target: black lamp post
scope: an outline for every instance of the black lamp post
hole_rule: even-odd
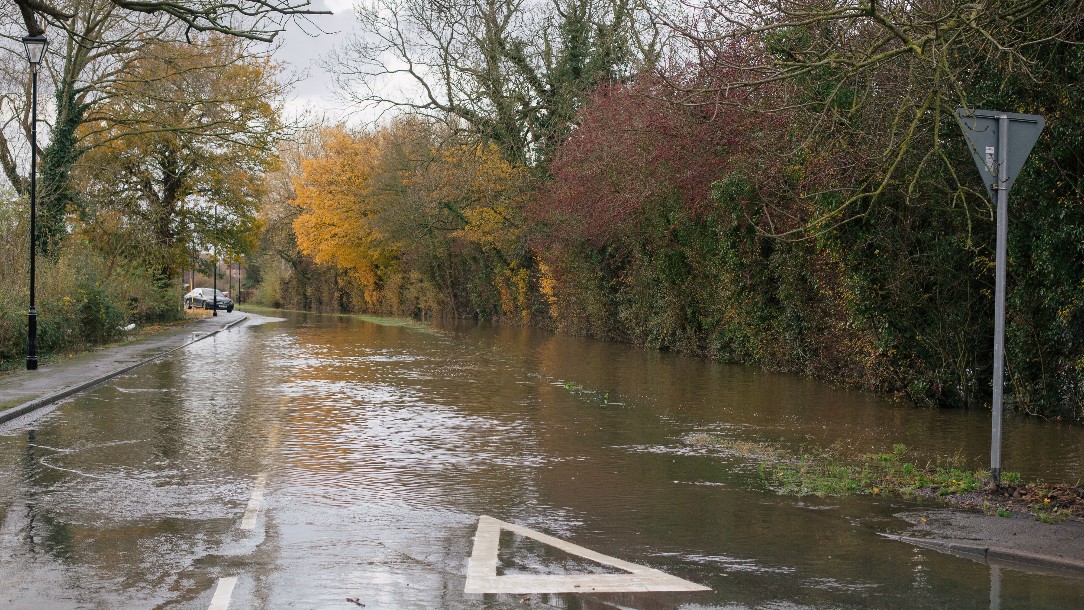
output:
[[[38,68],[43,58],[48,42],[43,35],[22,37],[28,60],[32,69],[31,157],[30,190],[30,283],[28,318],[28,353],[26,365],[27,370],[37,370],[38,360],[36,340],[37,328],[37,313],[35,303],[35,276],[37,231],[36,222],[36,109]]]

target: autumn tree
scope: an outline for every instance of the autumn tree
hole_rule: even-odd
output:
[[[42,92],[53,91],[53,119],[44,121],[50,127],[44,148],[33,152],[40,157],[40,175],[38,192],[39,214],[39,247],[46,252],[54,249],[63,235],[68,214],[77,212],[87,204],[71,182],[72,168],[86,150],[87,143],[80,140],[79,130],[85,121],[99,119],[93,115],[109,98],[109,88],[125,78],[124,65],[128,58],[137,54],[147,45],[170,36],[171,22],[163,17],[124,14],[106,0],[76,0],[69,4],[73,14],[60,38],[54,37],[49,56],[43,65],[41,83]],[[18,192],[24,195],[29,181],[21,175],[16,162],[18,141],[11,141],[4,133],[0,138],[0,165],[9,181]],[[9,116],[9,120],[18,120],[29,141],[29,109]],[[8,77],[17,82],[25,79],[25,66],[20,62],[19,69]],[[24,106],[13,101],[12,110]]]
[[[95,114],[110,96],[115,84],[131,76],[124,69],[130,59],[153,49],[146,46],[171,40],[205,44],[211,39],[198,33],[211,32],[225,38],[270,42],[289,20],[302,19],[317,33],[321,30],[309,21],[309,16],[327,13],[310,9],[308,1],[267,3],[262,0],[252,0],[241,3],[173,2],[127,2],[123,0],[63,0],[59,2],[18,2],[11,4],[8,12],[18,9],[11,17],[33,35],[43,34],[45,25],[51,23],[49,58],[43,63],[42,93],[47,95],[50,85],[55,93],[55,118],[50,126],[44,150],[34,151],[40,158],[39,205],[41,212],[39,247],[44,251],[54,249],[63,235],[66,214],[76,212],[87,204],[71,183],[72,170],[87,147],[77,134],[83,122],[103,119]],[[0,139],[0,164],[13,187],[22,194],[28,182],[16,166],[21,143],[9,141],[7,132]],[[11,106],[16,112],[7,120],[20,122],[23,132],[29,134],[28,94],[11,97]],[[17,48],[11,51],[21,58],[18,25],[6,24]],[[25,60],[18,65],[14,82],[27,82]]]
[[[439,291],[447,308],[462,315],[527,319],[533,316],[531,277],[534,263],[525,241],[528,230],[523,211],[530,193],[529,170],[509,163],[494,143],[480,143],[457,136],[453,125],[428,123],[417,118],[406,118],[381,131],[382,151],[377,181],[380,186],[378,199],[379,213],[374,220],[384,233],[397,239],[409,268],[418,271]]]
[[[840,187],[841,203],[808,219],[803,229],[819,230],[862,216],[851,209],[888,192],[920,193],[922,181],[945,181],[941,188],[952,189],[958,202],[968,194],[984,200],[970,176],[958,177],[955,168],[959,150],[955,112],[957,107],[971,108],[982,99],[975,93],[987,75],[1034,79],[1042,73],[1042,64],[1031,50],[1058,41],[1079,43],[1076,34],[1084,17],[1084,5],[1070,0],[1012,0],[1002,1],[928,0],[902,3],[865,0],[826,2],[819,0],[695,0],[683,4],[689,10],[658,16],[685,40],[688,53],[699,65],[725,69],[730,78],[706,86],[722,92],[738,87],[789,86],[792,92],[781,104],[804,109],[807,137],[794,139],[798,147],[804,139],[808,149],[834,144],[861,150],[850,159],[865,166],[852,184]],[[802,238],[800,230],[786,235]]]
[[[318,157],[321,145],[320,128],[304,128],[296,131],[292,137],[278,143],[278,163],[275,169],[264,176],[265,196],[259,208],[258,220],[262,229],[256,255],[250,260],[249,271],[259,279],[263,299],[270,305],[309,310],[322,308],[318,298],[320,287],[337,274],[331,267],[319,265],[299,247],[293,223],[303,211],[294,203],[296,198],[295,181],[300,174],[303,160]]]
[[[279,106],[284,86],[276,81],[277,67],[268,57],[252,53],[245,44],[213,36],[208,45],[196,46],[166,42],[124,66],[130,78],[115,84],[115,92],[101,114],[110,118],[84,124],[79,137],[92,144],[79,166],[82,190],[91,198],[123,212],[133,225],[146,232],[140,245],[161,277],[173,277],[192,256],[192,248],[213,246],[244,254],[254,248],[256,209],[264,191],[262,175],[274,166],[276,142],[280,136]],[[86,222],[94,222],[100,207],[85,214]]]
[[[794,118],[793,130],[781,134],[795,176],[830,173],[817,189],[777,190],[751,206],[765,233],[790,241],[805,240],[836,250],[844,266],[855,320],[878,331],[879,352],[889,355],[898,387],[916,400],[964,407],[989,401],[994,233],[993,207],[976,174],[954,116],[957,106],[1042,114],[1048,123],[1016,185],[1010,223],[1007,365],[1011,394],[1021,409],[1039,413],[1084,413],[1080,294],[1082,217],[1078,206],[1081,165],[1064,144],[1080,140],[1078,63],[1084,11],[1080,2],[1051,0],[882,2],[878,1],[760,0],[725,2],[706,1],[686,4],[694,9],[667,21],[686,41],[687,59],[707,69],[726,67],[729,77],[695,90],[677,86],[688,94],[772,87],[785,91],[768,110],[786,109]],[[758,190],[772,180],[755,180]]]
[[[428,315],[439,312],[486,317],[530,317],[529,254],[525,248],[523,208],[529,185],[527,169],[511,165],[494,144],[480,144],[457,135],[455,125],[407,115],[374,132],[351,132],[340,126],[324,130],[319,139],[323,148],[313,157],[302,160],[294,188],[301,213],[293,223],[300,252],[343,271],[359,296],[342,300],[345,305],[371,310]],[[345,280],[340,287],[348,294],[352,289]]]
[[[393,244],[388,244],[372,225],[371,218],[374,213],[371,183],[377,152],[377,143],[373,137],[365,134],[354,135],[341,126],[326,130],[321,136],[324,146],[319,157],[304,160],[295,183],[296,203],[304,212],[293,222],[299,250],[313,257],[316,262],[333,266],[346,271],[362,286],[365,301],[374,305],[377,301],[385,269],[394,262],[396,253]]]

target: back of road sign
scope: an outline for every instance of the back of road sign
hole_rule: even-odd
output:
[[[998,165],[1002,160],[998,159],[999,137],[999,119],[1003,116],[1009,120],[1007,180],[999,187],[1006,190],[1010,189],[1038,138],[1045,124],[1042,116],[974,109],[969,111],[959,107],[956,113],[976,164],[992,200],[996,199],[995,191],[998,180]]]

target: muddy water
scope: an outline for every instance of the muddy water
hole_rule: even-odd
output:
[[[735,439],[821,445],[839,442],[876,452],[904,442],[916,456],[959,452],[981,464],[988,452],[989,418],[978,413],[922,411],[797,378],[544,333],[470,325],[422,326],[405,321],[290,315],[286,321],[236,328],[70,401],[52,413],[0,429],[0,608],[210,608],[224,579],[237,578],[229,608],[356,608],[350,597],[370,608],[954,608],[1079,607],[1084,599],[1084,579],[997,568],[905,545],[883,536],[909,529],[896,515],[919,507],[907,500],[865,497],[834,500],[780,498],[763,488],[754,462],[686,441],[704,430]],[[713,592],[639,595],[463,595],[466,568],[478,515],[490,515],[709,586]],[[1011,418],[1006,424],[1005,468],[1059,481],[1084,478],[1080,429]],[[599,567],[506,533],[500,556],[501,573],[608,572]]]

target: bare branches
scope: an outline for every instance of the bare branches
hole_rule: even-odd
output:
[[[209,0],[110,0],[115,7],[126,13],[134,13],[169,16],[185,26],[185,36],[190,37],[192,32],[213,32],[257,41],[270,42],[283,30],[287,21],[296,18],[306,19],[311,16],[332,13],[311,8],[310,0],[239,0],[231,1]],[[44,35],[44,20],[50,20],[63,27],[76,15],[64,9],[54,0],[11,0],[19,9],[29,35]]]
[[[433,115],[452,115],[467,123],[476,134],[498,143],[507,157],[520,163],[533,163],[547,156],[566,135],[585,90],[628,74],[630,66],[640,63],[645,55],[633,49],[633,29],[644,25],[634,17],[645,14],[638,0],[554,0],[545,4],[523,0],[471,0],[467,2],[445,2],[441,0],[370,0],[357,7],[362,33],[329,61],[339,75],[339,86],[348,100],[371,109],[403,108]]]
[[[799,226],[791,226],[781,235],[814,237],[846,218],[860,201],[865,206],[892,190],[908,200],[916,193],[929,191],[916,187],[922,176],[937,174],[955,182],[956,193],[964,190],[943,152],[947,140],[939,125],[956,106],[970,107],[975,84],[995,73],[1004,78],[1035,78],[1036,63],[1029,49],[1038,44],[1070,38],[1084,18],[1084,5],[1075,1],[1040,0],[688,0],[673,14],[656,13],[656,17],[683,41],[675,63],[686,62],[715,77],[696,79],[696,87],[684,89],[691,103],[704,103],[713,88],[721,92],[740,87],[754,90],[761,110],[786,112],[818,126],[797,142],[792,154],[801,157],[816,153],[808,146],[830,147],[839,140],[862,165],[848,172],[853,181],[838,184],[840,204],[832,206],[805,206],[810,216]],[[671,78],[671,84],[681,89],[686,84]]]

